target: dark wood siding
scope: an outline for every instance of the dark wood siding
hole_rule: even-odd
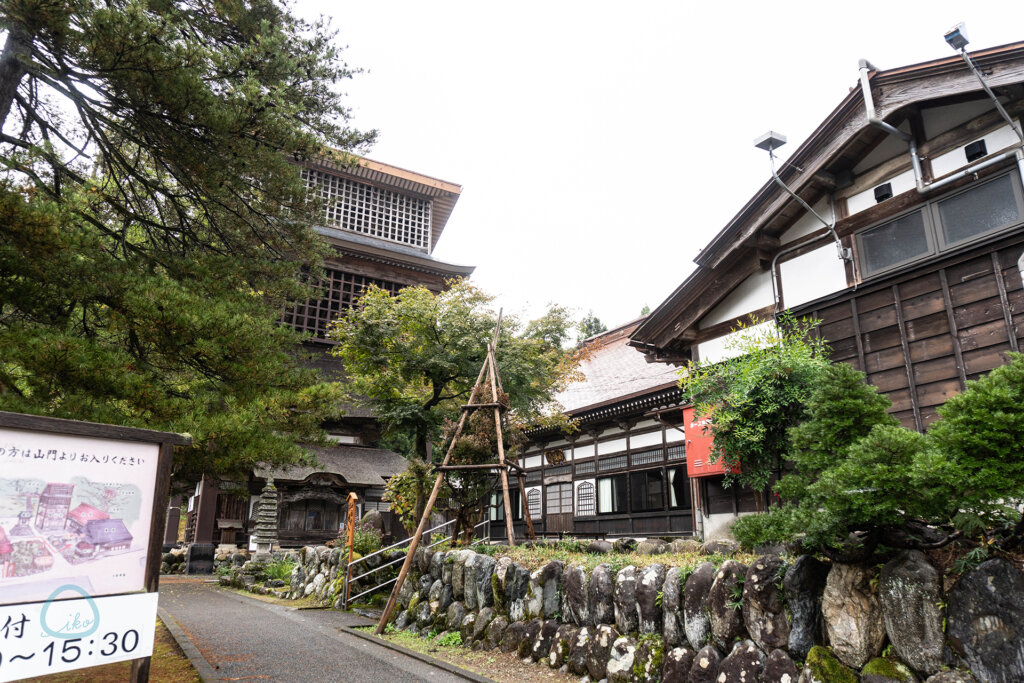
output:
[[[1024,252],[1024,235],[1018,235],[907,272],[899,273],[826,303],[796,309],[796,314],[810,314],[821,319],[820,334],[830,342],[833,360],[845,362],[865,372],[869,382],[888,395],[893,403],[892,413],[907,427],[923,430],[937,418],[937,408],[964,388],[966,382],[1006,362],[1006,352],[1019,350],[1024,342],[1024,294],[1018,262]]]

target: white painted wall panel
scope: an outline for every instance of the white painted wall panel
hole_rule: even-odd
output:
[[[791,308],[846,288],[846,277],[844,264],[838,257],[835,244],[831,242],[822,247],[779,264],[781,278],[782,300],[785,307]]]
[[[680,442],[685,441],[685,435],[683,432],[673,428],[666,428],[665,432],[666,444],[669,445]]]
[[[705,342],[701,342],[698,346],[699,359],[702,364],[715,363],[741,355],[741,351],[729,345],[743,334],[756,333],[766,333],[775,329],[774,321],[767,321],[743,330],[736,331]]]
[[[659,431],[635,435],[630,435],[630,446],[631,450],[635,449],[662,445],[662,432]]]
[[[739,317],[773,303],[770,271],[759,271],[749,277],[732,291],[699,322],[699,328],[701,329]]]
[[[938,178],[953,172],[968,165],[964,149],[966,144],[936,157],[931,160],[933,177]],[[984,139],[989,154],[997,152],[1016,143],[1018,139],[1009,126],[1004,126],[972,141]]]
[[[874,186],[872,188],[851,196],[847,200],[848,214],[851,215],[872,207],[877,204],[874,194]],[[893,197],[916,187],[916,183],[912,168],[904,172],[885,180],[879,181],[876,186],[889,182],[892,186]]]
[[[655,419],[647,419],[639,421],[634,427],[633,430],[638,430],[652,427],[656,426],[660,426],[660,422]]]
[[[600,455],[622,451],[626,450],[627,445],[625,437],[608,441],[598,443],[597,453]]]
[[[806,211],[780,238],[780,243],[784,245],[825,227],[819,219],[812,213]],[[811,207],[822,217],[828,221],[833,221],[831,204],[827,196]]]
[[[533,468],[540,467],[542,464],[542,456],[538,455],[525,458],[525,462],[524,467],[528,469]]]

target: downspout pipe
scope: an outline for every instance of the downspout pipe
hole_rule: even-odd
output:
[[[768,150],[772,177],[776,183],[805,209],[823,224],[833,239],[837,249],[838,258],[843,262],[852,261],[852,251],[848,248],[844,248],[838,235],[835,231],[836,215],[834,200],[830,195],[832,220],[828,222],[804,200],[788,187],[777,173],[773,148],[769,147]],[[778,260],[783,256],[805,246],[805,243],[781,250],[774,255],[771,264],[771,281],[773,292],[773,317],[777,316],[780,302],[776,281]]]
[[[868,61],[862,58],[859,62],[860,82],[865,103],[867,122],[908,143],[916,189],[921,194],[928,194],[960,179],[975,174],[983,169],[1015,157],[1020,174],[1024,179],[1024,153],[1021,148],[1024,144],[1024,135],[1017,124],[1011,119],[964,49],[960,51],[963,58],[995,105],[996,109],[1018,137],[1018,141],[1012,149],[969,166],[953,174],[933,182],[926,182],[924,178],[916,141],[913,136],[887,123],[877,116],[871,92],[869,71],[878,70]]]

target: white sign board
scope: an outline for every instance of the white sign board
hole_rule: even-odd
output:
[[[143,590],[159,452],[159,444],[94,438],[0,428],[0,605],[49,601],[57,588],[72,586],[80,595],[93,597]]]
[[[24,605],[0,605],[0,682],[4,682],[115,662],[152,656],[158,593],[137,593],[126,595],[49,601]]]

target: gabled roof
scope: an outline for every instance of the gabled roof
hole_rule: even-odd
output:
[[[586,412],[607,404],[625,400],[653,391],[675,386],[679,379],[675,368],[660,364],[647,363],[643,355],[627,344],[630,334],[643,319],[638,319],[600,335],[596,335],[585,342],[590,354],[589,358],[581,364],[581,371],[585,377],[583,381],[572,384],[555,398],[564,406],[566,412],[572,414]]]
[[[405,471],[409,463],[404,457],[390,450],[355,446],[337,446],[333,447],[308,447],[309,451],[318,459],[319,467],[305,466],[274,468],[258,468],[253,471],[256,476],[264,479],[271,474],[275,480],[302,481],[314,473],[328,473],[341,476],[347,484],[369,486],[383,486],[385,479]]]
[[[631,344],[657,357],[670,345],[693,341],[695,323],[750,274],[762,269],[764,250],[804,209],[770,178],[694,259],[698,267],[631,335]],[[886,136],[867,122],[863,95],[859,87],[855,87],[777,171],[786,184],[811,205],[835,189],[837,174],[850,170]],[[897,127],[913,110],[927,102],[983,95],[982,86],[957,54],[932,61],[870,73],[876,116]],[[991,87],[995,89],[1024,82],[1024,41],[970,53]],[[851,64],[851,76],[856,72]]]
[[[101,520],[94,520],[87,522],[83,530],[83,536],[86,541],[94,545],[130,542],[133,538],[121,519],[105,519]]]
[[[105,512],[98,509],[88,504],[82,503],[68,514],[68,519],[73,520],[79,524],[84,526],[88,522],[94,520],[101,520],[108,519],[109,515]]]

